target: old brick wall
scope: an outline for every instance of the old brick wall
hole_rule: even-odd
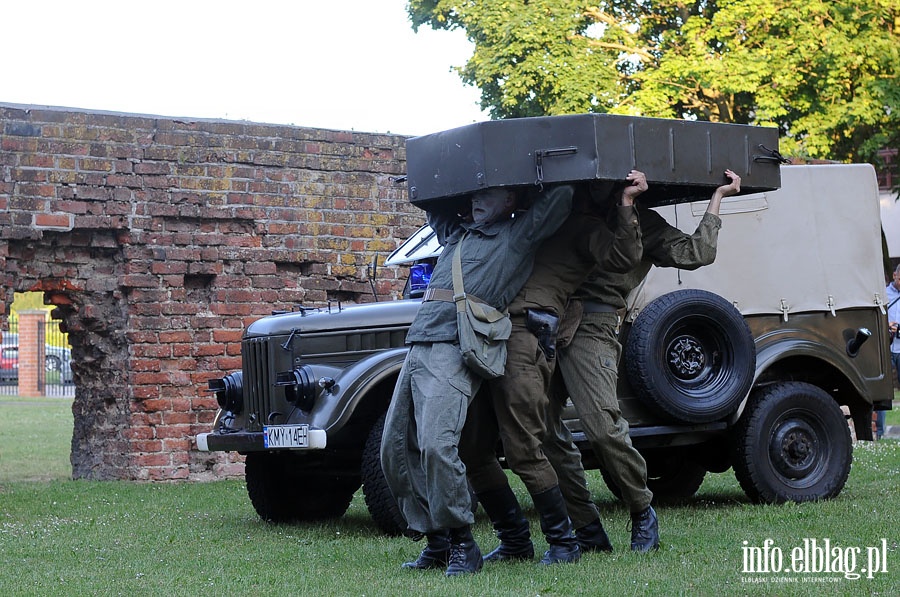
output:
[[[74,477],[94,479],[198,479],[240,472],[242,464],[232,456],[197,453],[190,438],[210,428],[216,400],[204,391],[208,379],[240,367],[240,334],[252,320],[298,304],[321,305],[329,301],[373,301],[365,272],[374,255],[382,259],[423,222],[422,212],[406,201],[405,188],[390,179],[405,172],[405,137],[215,120],[188,120],[19,105],[0,104],[0,315],[6,316],[14,292],[43,291],[47,302],[55,305],[71,337],[76,385],[72,461]],[[376,287],[381,300],[399,296],[403,273],[381,267]]]

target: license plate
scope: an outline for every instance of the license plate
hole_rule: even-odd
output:
[[[264,440],[264,447],[268,449],[287,448],[307,448],[309,445],[308,431],[310,427],[306,424],[299,425],[283,425],[263,426]]]

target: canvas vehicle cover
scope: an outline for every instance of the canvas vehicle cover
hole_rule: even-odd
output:
[[[642,285],[631,294],[629,308],[638,310],[655,298],[675,288],[700,288],[712,291],[733,302],[743,315],[780,314],[786,317],[799,312],[828,312],[857,307],[872,307],[885,298],[877,179],[873,167],[867,164],[786,166],[781,169],[783,187],[779,190],[724,199],[720,211],[723,223],[719,236],[718,253],[714,263],[694,271],[685,271],[672,268],[653,268]],[[672,224],[685,231],[694,231],[707,208],[707,201],[660,208],[659,212]]]

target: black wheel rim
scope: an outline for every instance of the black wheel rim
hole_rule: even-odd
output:
[[[687,335],[679,335],[672,340],[666,350],[667,362],[670,370],[675,377],[684,381],[694,380],[703,373],[706,368],[707,359],[702,345],[695,336]]]
[[[808,487],[816,483],[822,475],[824,464],[828,460],[827,443],[823,440],[826,436],[826,431],[821,421],[809,413],[791,412],[785,414],[773,425],[768,444],[769,458],[774,470],[786,484],[797,488]]]
[[[666,334],[664,359],[667,375],[673,385],[685,393],[697,397],[704,397],[714,394],[727,377],[724,373],[728,364],[728,340],[724,331],[711,320],[706,318],[691,318],[682,322]]]

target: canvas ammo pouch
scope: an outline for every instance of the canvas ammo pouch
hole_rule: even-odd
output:
[[[464,363],[477,375],[486,379],[498,378],[504,374],[507,355],[506,340],[510,337],[512,325],[507,312],[498,310],[492,306],[465,294],[462,277],[460,253],[462,240],[457,245],[453,258],[452,268],[454,291],[454,299],[457,309],[457,322],[460,351]]]

